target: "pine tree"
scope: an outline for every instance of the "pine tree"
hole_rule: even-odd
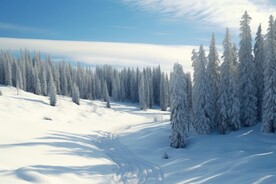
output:
[[[142,110],[146,110],[148,107],[147,103],[146,94],[145,83],[143,71],[140,76],[139,85],[139,97],[140,109]]]
[[[218,89],[220,77],[219,70],[219,58],[215,43],[215,37],[213,32],[211,42],[209,48],[208,62],[206,72],[209,84],[210,90],[209,98],[208,101],[210,110],[210,114],[211,126],[213,129],[217,124],[217,119],[218,113],[217,115],[218,109],[218,97],[219,97],[218,93]]]
[[[102,91],[103,97],[103,101],[106,102],[107,102],[107,98],[109,97],[107,86],[107,85],[106,81],[104,81],[102,86],[103,92]]]
[[[186,90],[186,82],[184,73],[181,65],[177,63],[175,64],[174,65],[173,72],[171,80],[171,89],[170,100],[171,106],[170,104],[172,116],[171,117],[172,131],[170,136],[171,142],[170,146],[174,147],[175,148],[183,148],[186,146],[187,142],[186,137],[187,137],[188,117],[187,108],[188,106]]]
[[[219,96],[218,103],[219,107],[218,116],[218,124],[217,126],[220,133],[224,134],[231,130],[238,130],[240,127],[240,120],[239,116],[240,112],[240,108],[239,101],[237,95],[237,91],[235,73],[236,69],[235,58],[235,51],[231,42],[231,37],[228,28],[226,30],[226,34],[225,38],[223,42],[223,50],[224,48],[222,59],[223,57],[224,61],[221,66],[221,78],[219,86]]]
[[[78,105],[80,105],[79,89],[75,83],[74,83],[72,87],[72,91],[71,89],[72,93],[72,101]]]
[[[276,83],[276,49],[275,42],[276,38],[275,31],[274,19],[272,15],[271,15],[269,19],[269,23],[267,36],[266,41],[266,58],[264,70],[264,90],[262,116],[262,122],[261,131],[264,133],[271,133],[275,132],[276,128],[276,98],[275,100],[276,94],[276,87],[275,89]]]
[[[23,84],[21,71],[19,66],[17,64],[16,73],[16,81],[17,95],[19,94],[19,89],[23,89]]]
[[[107,88],[107,84],[105,81],[104,83],[103,90],[104,88],[103,93],[103,97],[104,95],[103,101],[106,102],[106,107],[109,108],[110,108],[110,100],[109,93]]]
[[[42,95],[46,96],[47,94],[47,90],[48,92],[47,87],[47,81],[46,68],[45,70],[46,66],[45,65],[41,67],[44,69],[41,69],[40,75],[41,83],[41,89]]]
[[[116,101],[120,100],[119,99],[119,98],[120,94],[119,96],[120,82],[119,77],[117,72],[115,72],[112,82],[112,98]]]
[[[54,83],[52,75],[49,76],[48,90],[49,90],[48,94],[50,102],[51,107],[52,106],[55,106],[57,101],[56,92],[56,87]]]
[[[166,111],[168,106],[168,95],[169,97],[168,90],[168,84],[166,80],[165,74],[163,72],[161,75],[160,91],[159,96],[160,94],[160,106],[162,111]]]
[[[107,108],[111,108],[110,102],[110,98],[108,94],[106,105]]]
[[[251,18],[245,10],[245,12],[240,23],[241,27],[240,28],[240,35],[241,41],[240,39],[239,60],[240,62],[238,66],[239,78],[238,82],[239,84],[239,97],[241,108],[240,107],[241,112],[240,116],[242,124],[246,126],[251,126],[255,124],[256,122],[257,105],[256,90],[254,79],[254,73],[255,69],[253,60],[252,51],[252,41],[251,32],[249,24],[250,24]]]
[[[258,30],[256,34],[254,50],[254,54],[255,58],[254,57],[255,71],[255,83],[257,91],[257,120],[260,121],[261,121],[262,111],[262,102],[264,91],[264,68],[265,56],[264,43],[264,39],[262,33],[261,25],[259,25]]]
[[[7,55],[9,54],[6,54],[6,58],[4,59],[6,59],[5,66],[5,70],[4,68],[5,74],[5,85],[13,86],[12,85],[12,72],[11,61],[10,61],[8,56]]]
[[[40,95],[41,93],[41,85],[37,70],[36,68],[32,69],[35,71],[33,71],[34,77],[34,94]]]
[[[186,78],[186,89],[187,97],[188,109],[187,113],[188,111],[188,132],[191,129],[193,117],[193,113],[192,98],[192,85],[191,74],[189,73],[187,73],[185,74]]]
[[[206,68],[207,60],[205,56],[205,52],[202,45],[201,45],[197,56],[196,57],[194,50],[193,53],[193,59],[194,75],[193,98],[193,108],[194,114],[193,125],[198,134],[209,134],[211,130],[210,123],[210,110],[208,106],[209,93],[208,80],[207,82]]]

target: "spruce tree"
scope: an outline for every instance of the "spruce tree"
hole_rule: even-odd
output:
[[[257,31],[255,40],[254,53],[255,59],[254,57],[255,71],[255,83],[257,91],[257,120],[260,121],[261,121],[262,111],[262,103],[264,91],[264,68],[265,56],[264,43],[264,39],[262,33],[261,24],[260,24]]]
[[[107,86],[107,85],[106,81],[104,81],[102,86],[103,88],[102,87],[103,91],[102,94],[103,92],[103,101],[106,102],[107,102],[107,98],[109,97]]]
[[[140,109],[142,110],[146,110],[148,107],[146,97],[146,91],[145,86],[144,75],[145,74],[141,73],[139,83],[139,99]]]
[[[55,106],[57,101],[56,92],[56,87],[54,83],[52,75],[49,76],[48,90],[49,90],[48,94],[50,102],[51,107],[52,106]]]
[[[219,68],[219,58],[215,42],[215,37],[213,32],[211,42],[209,48],[208,62],[206,72],[209,84],[210,90],[209,98],[208,100],[210,111],[209,110],[210,114],[211,126],[214,129],[217,124],[217,119],[218,113],[217,115],[218,109],[218,96],[219,98],[218,92],[218,88],[220,79]]]
[[[5,74],[4,72],[5,76],[5,85],[13,86],[12,85],[12,70],[11,61],[10,61],[8,56],[7,55],[6,53],[6,62],[4,63],[5,65],[4,70]]]
[[[209,89],[207,77],[206,72],[206,68],[207,60],[205,56],[205,52],[203,47],[201,44],[197,57],[194,52],[193,57],[194,76],[193,97],[193,108],[194,114],[193,125],[195,129],[198,134],[209,134],[211,130],[210,121],[210,108],[208,107],[209,103],[208,104],[209,96]]]
[[[110,100],[109,93],[107,88],[107,84],[108,83],[104,82],[104,88],[103,86],[104,89],[104,93],[103,91],[104,94],[103,93],[104,96],[104,100],[106,103],[106,107],[109,108],[110,108]]]
[[[16,81],[17,95],[19,94],[19,89],[23,89],[23,87],[22,74],[19,66],[17,64],[16,75]]]
[[[245,12],[240,23],[240,39],[239,60],[240,62],[238,66],[239,78],[238,82],[239,84],[239,97],[241,108],[240,115],[241,121],[244,126],[253,126],[256,122],[257,104],[256,91],[254,73],[255,69],[253,61],[252,50],[252,41],[251,32],[249,24],[250,24],[251,18],[246,11]]]
[[[264,70],[264,90],[262,116],[262,122],[261,131],[264,133],[271,133],[275,132],[276,128],[276,87],[275,89],[276,83],[276,49],[275,42],[276,38],[275,31],[274,19],[272,15],[271,15],[269,19],[268,34],[267,32],[266,39],[266,60]]]
[[[37,70],[37,68],[32,69],[35,71],[33,71],[34,77],[34,94],[40,95],[41,93],[41,85]]]
[[[220,133],[224,134],[232,130],[238,130],[240,127],[240,117],[239,119],[240,111],[240,106],[237,93],[236,79],[235,74],[236,70],[235,57],[235,51],[234,47],[231,42],[231,37],[228,28],[226,30],[226,34],[225,38],[223,42],[223,55],[222,57],[224,61],[221,66],[221,72],[220,70],[221,77],[219,87],[219,96],[218,103],[219,107],[218,116],[218,123],[217,127]]]
[[[186,78],[186,89],[187,97],[188,109],[187,113],[188,111],[188,131],[192,128],[191,125],[192,127],[193,113],[192,98],[192,85],[191,74],[189,73],[187,73],[185,74]]]
[[[184,73],[181,65],[177,63],[175,64],[174,65],[173,72],[171,80],[171,92],[170,96],[171,120],[172,129],[170,137],[171,141],[170,146],[174,147],[175,148],[183,148],[185,147],[187,143],[187,137],[188,123],[188,110],[187,108],[188,106],[186,90],[186,82]]]
[[[72,87],[72,91],[71,89],[72,93],[72,101],[78,105],[80,105],[79,89],[75,83],[74,83]]]
[[[169,97],[168,90],[168,86],[165,75],[163,72],[161,75],[160,89],[159,87],[160,91],[160,94],[159,92],[160,98],[160,106],[162,111],[166,111],[168,106],[168,95]]]

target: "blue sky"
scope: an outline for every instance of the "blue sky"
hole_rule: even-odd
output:
[[[104,41],[113,42],[128,42],[141,43],[164,44],[199,44],[211,35],[211,30],[207,31],[200,29],[193,23],[184,20],[172,21],[167,20],[161,13],[150,13],[119,0],[49,0],[45,1],[39,0],[2,0],[0,8],[0,21],[2,24],[2,30],[0,24],[0,36],[5,37],[30,38],[58,40]],[[7,26],[6,30],[4,27],[5,23]]]
[[[117,65],[123,65],[127,64],[135,66],[141,62],[146,65],[158,64],[170,66],[173,62],[178,61],[183,63],[190,62],[191,49],[203,44],[207,50],[210,36],[214,31],[217,38],[217,44],[220,45],[223,39],[225,28],[229,27],[237,45],[238,43],[238,34],[240,18],[246,9],[252,17],[251,27],[253,37],[259,23],[262,23],[265,30],[269,15],[276,13],[276,5],[275,0],[197,0],[190,1],[186,0],[68,0],[1,0],[0,5],[0,47],[4,49],[18,50],[20,48],[27,48],[31,50],[39,50],[62,58],[80,61],[93,64],[106,63]],[[59,49],[54,45],[60,45]],[[144,57],[140,57],[141,53]]]

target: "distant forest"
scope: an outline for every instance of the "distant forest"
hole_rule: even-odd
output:
[[[56,105],[56,94],[72,97],[74,102],[79,104],[79,98],[92,100],[95,99],[99,99],[106,102],[110,100],[109,96],[115,101],[140,102],[141,108],[145,110],[151,108],[155,105],[161,106],[162,110],[166,110],[169,105],[169,80],[168,75],[161,71],[160,66],[156,67],[147,67],[141,70],[138,68],[129,68],[118,69],[108,65],[94,67],[83,67],[79,64],[74,68],[68,61],[56,62],[51,59],[51,57],[42,58],[39,52],[30,53],[27,49],[20,51],[19,56],[15,57],[9,50],[0,52],[0,84],[17,87],[19,89],[39,95],[50,96],[51,105]]]

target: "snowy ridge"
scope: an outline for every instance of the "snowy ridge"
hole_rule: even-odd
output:
[[[115,162],[116,166],[115,172],[116,174],[113,179],[114,183],[121,183],[126,184],[133,183],[142,184],[146,183],[149,184],[163,184],[163,175],[162,171],[159,167],[152,164],[140,158],[134,154],[125,146],[120,142],[117,136],[109,132],[101,132],[101,137],[98,137],[96,141],[96,145],[103,150],[104,150],[107,155]]]

